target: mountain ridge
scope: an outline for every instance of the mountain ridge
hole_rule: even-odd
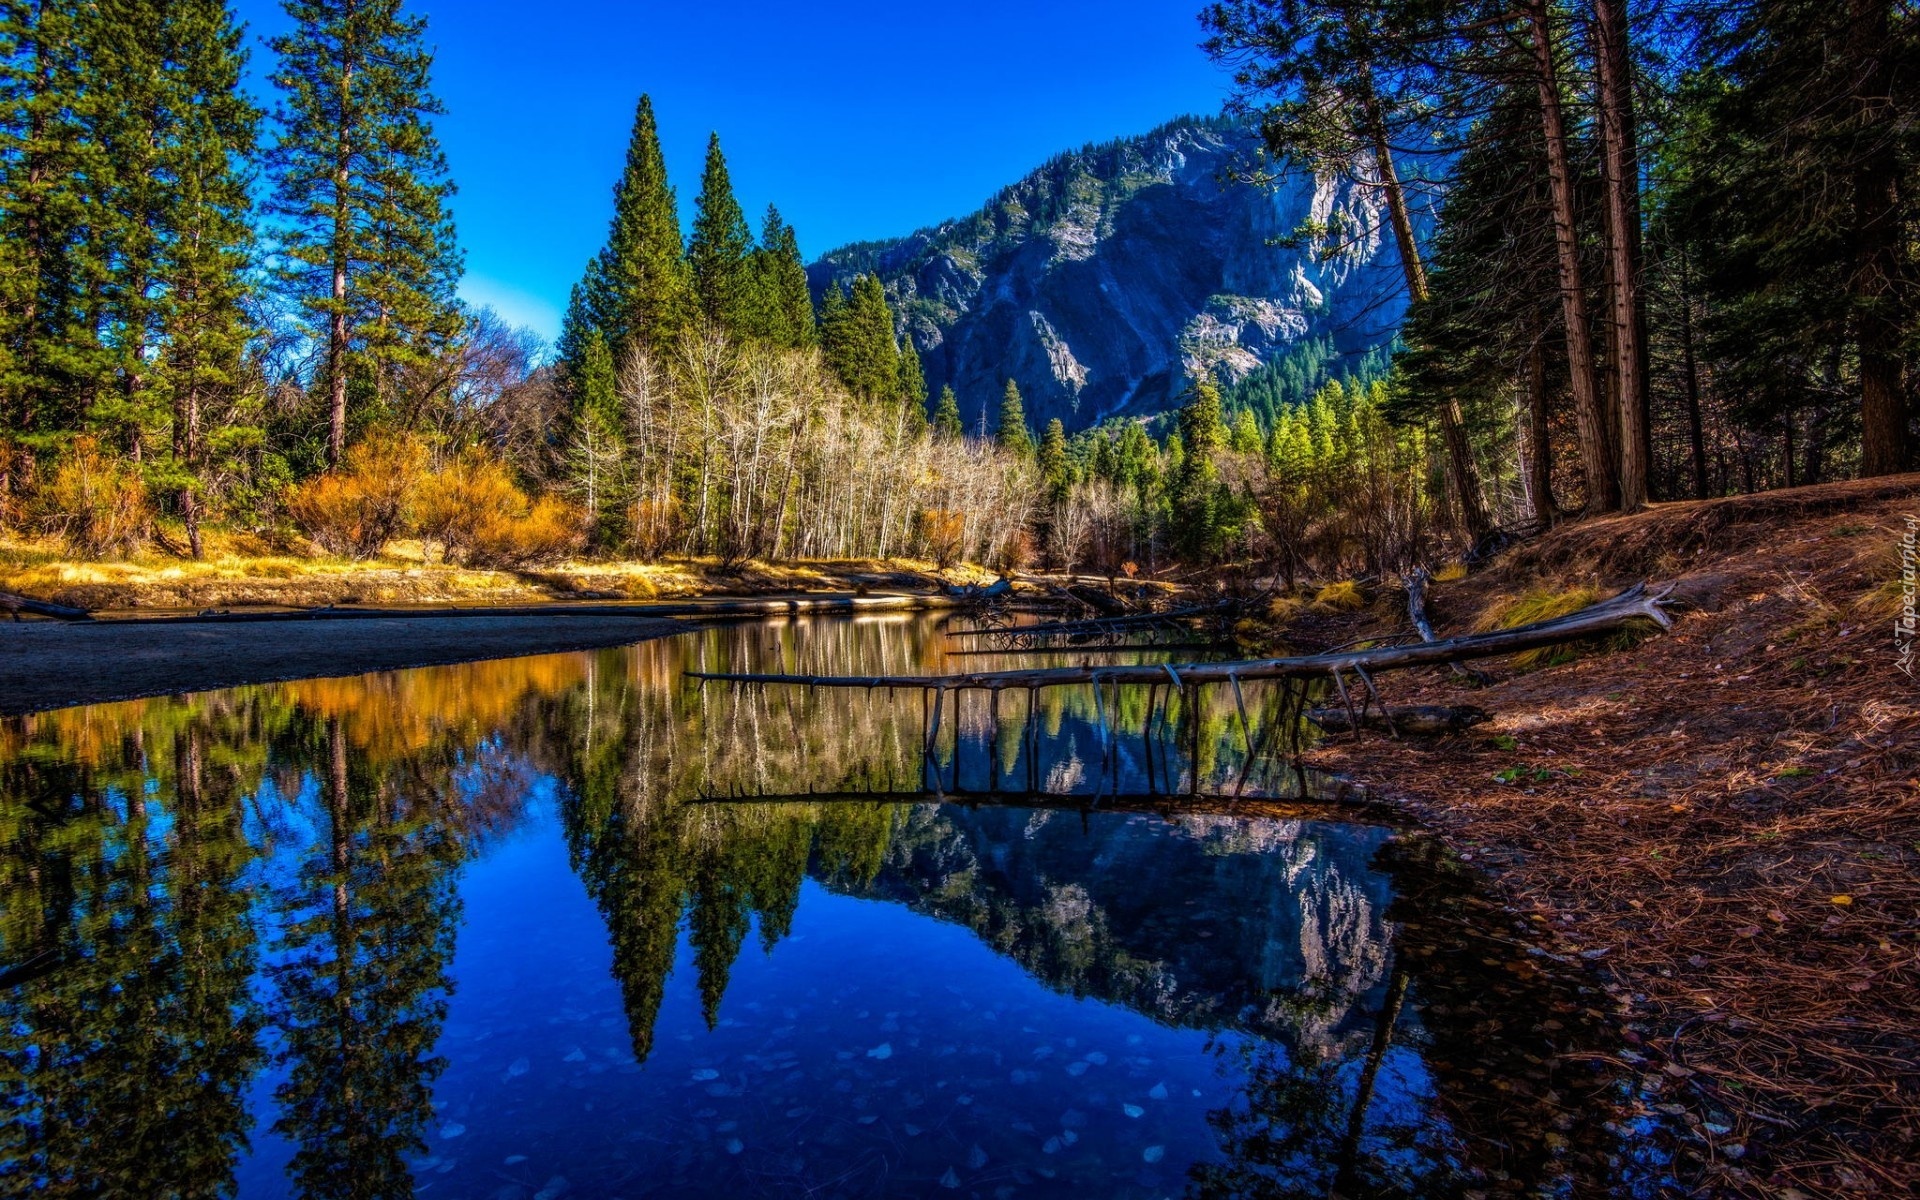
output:
[[[979,210],[896,238],[854,243],[826,253],[807,270],[816,295],[861,273],[878,274],[898,315],[900,331],[919,351],[931,390],[953,385],[968,425],[989,426],[1006,378],[1018,383],[1035,426],[1057,416],[1070,430],[1168,411],[1194,379],[1210,374],[1233,383],[1312,340],[1329,343],[1340,356],[1359,356],[1391,341],[1406,310],[1401,268],[1376,188],[1283,168],[1270,187],[1241,182],[1261,152],[1258,130],[1234,118],[1185,116],[1144,133],[1061,153],[994,194]],[[1295,240],[1303,221],[1317,223],[1316,233]],[[1431,229],[1432,213],[1417,213],[1420,233]]]

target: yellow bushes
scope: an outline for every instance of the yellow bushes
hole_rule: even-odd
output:
[[[416,492],[427,467],[427,450],[417,439],[374,434],[349,449],[342,466],[295,487],[288,496],[287,512],[297,527],[323,549],[334,554],[357,559],[374,557],[407,526]]]
[[[477,566],[519,566],[562,558],[580,545],[584,524],[577,508],[551,497],[530,498],[517,486],[503,464],[486,454],[470,450],[436,470],[428,470],[428,453],[418,439],[376,434],[350,448],[341,469],[311,479],[291,491],[286,507],[295,525],[325,551],[358,560],[377,556],[393,538],[411,531],[440,546],[445,561]]]
[[[950,509],[920,509],[916,521],[919,538],[938,569],[945,570],[958,562],[963,555],[966,529],[965,514]]]
[[[152,534],[152,516],[145,485],[138,470],[124,459],[101,451],[94,437],[81,437],[33,496],[31,510],[43,529],[61,538],[77,554],[92,557],[134,553],[145,546]]]
[[[464,565],[500,567],[519,566],[562,558],[579,546],[585,524],[582,512],[549,496],[530,500],[517,486],[499,460],[469,452],[423,480],[416,506],[416,528],[424,539],[440,544],[444,560]]]

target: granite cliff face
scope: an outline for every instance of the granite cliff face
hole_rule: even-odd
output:
[[[1398,256],[1377,190],[1290,171],[1271,190],[1234,181],[1252,162],[1260,140],[1252,129],[1217,118],[1178,120],[1146,135],[1060,156],[994,197],[981,211],[895,241],[863,243],[831,252],[809,270],[816,290],[866,271],[880,275],[923,362],[932,391],[950,383],[970,424],[995,411],[1006,378],[1017,381],[1035,427],[1057,416],[1073,431],[1115,416],[1147,416],[1171,408],[1192,379],[1210,370],[1235,381],[1307,338],[1331,336],[1338,350],[1360,352],[1392,339],[1406,304]],[[1297,245],[1280,245],[1308,219],[1333,231]]]

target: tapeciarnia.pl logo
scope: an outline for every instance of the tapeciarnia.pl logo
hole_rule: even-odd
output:
[[[1920,516],[1910,515],[1906,517],[1906,531],[1900,542],[1901,556],[1902,608],[1895,621],[1895,640],[1897,651],[1897,665],[1911,679],[1915,677],[1915,652],[1916,632],[1920,625],[1916,618],[1916,536],[1920,531]]]

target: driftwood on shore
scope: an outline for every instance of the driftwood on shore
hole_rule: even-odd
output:
[[[10,614],[13,620],[18,621],[23,613],[64,621],[85,622],[94,620],[93,614],[83,609],[41,601],[10,593],[0,592],[0,609]]]
[[[1638,585],[1577,613],[1521,627],[1418,644],[1277,658],[1205,663],[1059,667],[930,675],[833,676],[800,674],[687,672],[689,678],[722,683],[853,688],[921,688],[941,691],[1030,689],[1098,683],[1108,685],[1172,683],[1176,686],[1330,677],[1338,683],[1342,674],[1351,672],[1367,682],[1371,672],[1439,665],[1516,653],[1617,631],[1638,620],[1648,620],[1668,629],[1672,623],[1660,606],[1667,590],[1651,594],[1644,585]]]

